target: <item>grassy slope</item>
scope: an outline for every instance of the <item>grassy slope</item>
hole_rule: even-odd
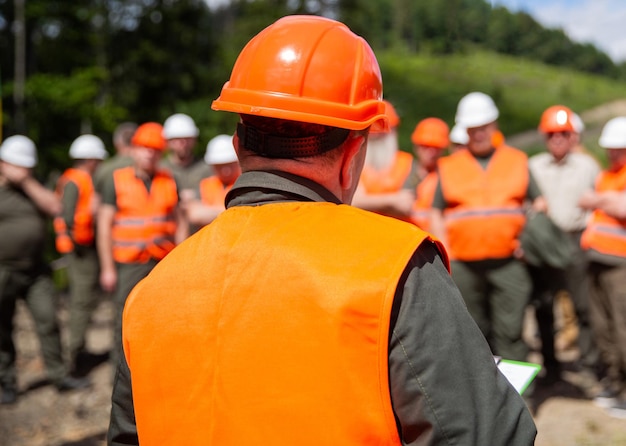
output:
[[[481,51],[477,51],[470,54],[457,54],[448,56],[412,55],[395,52],[377,52],[383,75],[385,97],[393,103],[402,119],[400,131],[402,147],[410,147],[410,135],[416,123],[427,116],[437,116],[452,125],[457,102],[462,96],[471,91],[483,91],[493,97],[501,112],[499,124],[506,136],[536,128],[541,114],[549,105],[566,104],[578,113],[614,100],[626,98],[626,84],[612,79],[549,66],[528,60]]]

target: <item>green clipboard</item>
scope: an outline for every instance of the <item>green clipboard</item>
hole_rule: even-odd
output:
[[[513,387],[517,390],[520,395],[525,391],[541,370],[541,365],[532,363],[503,359],[499,359],[497,362],[497,366],[500,371],[509,381]]]

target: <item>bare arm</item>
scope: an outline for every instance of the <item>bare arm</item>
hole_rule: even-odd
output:
[[[432,208],[429,215],[429,228],[431,233],[438,239],[439,239],[446,248],[448,247],[444,219],[442,210],[436,208]]]
[[[31,169],[7,163],[2,163],[2,174],[8,181],[21,189],[33,202],[38,209],[49,216],[54,217],[58,215],[62,212],[62,204],[60,198],[56,195],[54,191],[48,189],[44,186],[32,176]]]
[[[100,283],[103,289],[108,292],[112,292],[115,288],[117,284],[117,274],[113,258],[112,227],[116,210],[114,206],[107,204],[102,204],[98,210],[97,219],[97,247],[100,264]]]
[[[391,216],[405,218],[410,216],[415,199],[415,194],[408,189],[402,189],[393,193],[369,194],[360,187],[358,187],[352,201],[352,205],[359,208],[380,213]]]
[[[175,242],[177,245],[183,242],[189,235],[189,222],[182,207],[178,205],[175,211],[176,231],[174,235]]]
[[[195,225],[202,226],[206,225],[210,223],[225,210],[225,206],[212,206],[204,204],[199,200],[195,199],[186,203],[185,207],[186,215],[190,223]]]
[[[590,191],[582,195],[579,201],[579,206],[584,209],[591,210],[599,209],[612,217],[622,220],[626,219],[626,194],[619,191],[608,191],[599,193]]]

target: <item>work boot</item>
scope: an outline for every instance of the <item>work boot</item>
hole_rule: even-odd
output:
[[[72,390],[76,390],[85,389],[91,387],[91,382],[86,378],[78,378],[67,376],[60,381],[56,383],[56,387],[59,392],[64,392]]]
[[[17,390],[15,387],[9,386],[3,388],[2,393],[0,397],[0,405],[7,405],[14,404],[17,400]]]

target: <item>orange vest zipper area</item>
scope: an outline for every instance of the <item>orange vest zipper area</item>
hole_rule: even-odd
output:
[[[400,445],[388,387],[388,336],[391,307],[398,282],[411,256],[427,235],[415,226],[343,205],[292,202],[230,208],[167,256],[130,295],[124,313],[124,350],[131,372],[135,414],[140,441],[144,445],[169,444],[202,445],[279,444],[322,445],[327,444]],[[161,367],[164,359],[175,366]]]
[[[485,170],[466,149],[439,160],[439,175],[443,195],[447,205],[444,215],[448,241],[448,250],[451,258],[463,261],[474,261],[495,258],[506,258],[511,256],[518,245],[517,239],[525,223],[526,218],[522,207],[526,197],[529,183],[527,156],[519,150],[505,146],[501,146],[495,150]]]
[[[66,254],[74,251],[74,242],[83,245],[91,245],[94,241],[94,223],[93,206],[94,188],[92,178],[90,174],[82,170],[74,168],[71,168],[66,170],[60,178],[57,184],[56,192],[58,196],[62,196],[64,187],[68,182],[72,182],[76,184],[78,191],[78,198],[75,209],[73,225],[70,232],[63,217],[60,216],[54,217],[53,224],[56,236],[55,243],[57,251],[62,254]]]
[[[113,256],[116,261],[122,263],[143,263],[152,258],[160,260],[174,248],[174,235],[176,228],[176,224],[173,213],[178,202],[177,190],[175,181],[167,172],[159,171],[155,174],[149,192],[142,180],[136,177],[134,168],[131,166],[117,170],[113,173],[117,200],[117,209],[112,230],[113,248]]]
[[[581,247],[586,250],[592,249],[603,254],[621,257],[626,257],[626,222],[610,216],[598,209],[593,212],[589,222],[581,238]],[[626,191],[626,166],[615,172],[606,171],[601,173],[596,184],[596,191],[600,193],[608,191]]]

